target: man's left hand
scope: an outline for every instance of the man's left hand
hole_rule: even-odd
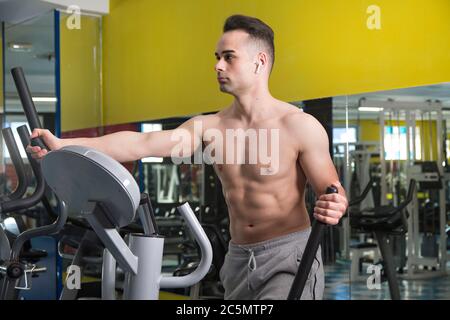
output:
[[[336,225],[347,210],[348,204],[347,198],[337,193],[333,193],[331,194],[324,194],[319,197],[314,208],[314,217],[321,222],[332,225]]]

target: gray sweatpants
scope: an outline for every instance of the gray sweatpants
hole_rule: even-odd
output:
[[[237,300],[286,300],[303,254],[311,229],[311,228],[254,244],[238,245],[230,242],[223,266],[220,271],[220,276],[225,292],[224,299]],[[301,298],[303,300],[322,299],[324,287],[324,274],[321,256],[321,249],[319,248]]]

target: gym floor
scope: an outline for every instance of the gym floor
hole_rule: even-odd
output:
[[[324,299],[329,300],[390,300],[389,291],[387,282],[382,282],[380,290],[369,290],[364,281],[350,282],[350,261],[339,261],[332,265],[326,265],[325,268],[326,285],[324,293]],[[450,293],[448,289],[450,286],[450,276],[448,271],[447,276],[424,280],[399,280],[401,298],[407,300],[446,300],[450,299]],[[450,262],[447,262],[447,269],[450,270]]]

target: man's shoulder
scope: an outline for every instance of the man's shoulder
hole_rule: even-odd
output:
[[[216,128],[219,126],[221,117],[219,114],[221,112],[219,112],[215,113],[201,114],[193,117],[188,121],[190,121],[192,125],[197,126],[197,128],[201,128],[202,131],[212,128]]]
[[[282,119],[284,123],[288,128],[297,129],[314,129],[319,123],[317,119],[313,116],[307,113],[302,111],[303,110],[290,104],[291,107],[287,107],[283,110],[283,114]]]
[[[282,113],[282,114],[295,113],[303,113],[302,109],[290,103],[279,100],[276,100],[276,104],[275,105],[278,111]]]
[[[310,147],[315,148],[317,144],[321,144],[325,141],[328,142],[327,136],[324,128],[320,122],[313,116],[305,112],[298,110],[298,111],[289,113],[288,116],[283,117],[284,128],[289,132],[289,136],[293,138],[292,140],[296,142],[301,150],[304,151],[305,149]]]
[[[204,124],[211,126],[217,126],[220,122],[225,120],[228,119],[232,119],[232,111],[231,107],[227,107],[217,112],[204,115],[202,115],[202,120]]]
[[[210,122],[216,120],[220,117],[219,112],[213,112],[215,113],[200,114],[193,117],[191,119],[195,121],[200,121],[204,123]]]

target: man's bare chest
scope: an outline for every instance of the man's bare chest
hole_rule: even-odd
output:
[[[206,129],[203,134],[203,147],[202,152],[205,162],[213,164],[217,173],[221,179],[229,180],[238,177],[256,182],[267,181],[278,179],[288,174],[294,174],[295,167],[298,159],[298,150],[296,142],[293,139],[288,130],[278,125],[274,124],[247,128],[229,125]]]

